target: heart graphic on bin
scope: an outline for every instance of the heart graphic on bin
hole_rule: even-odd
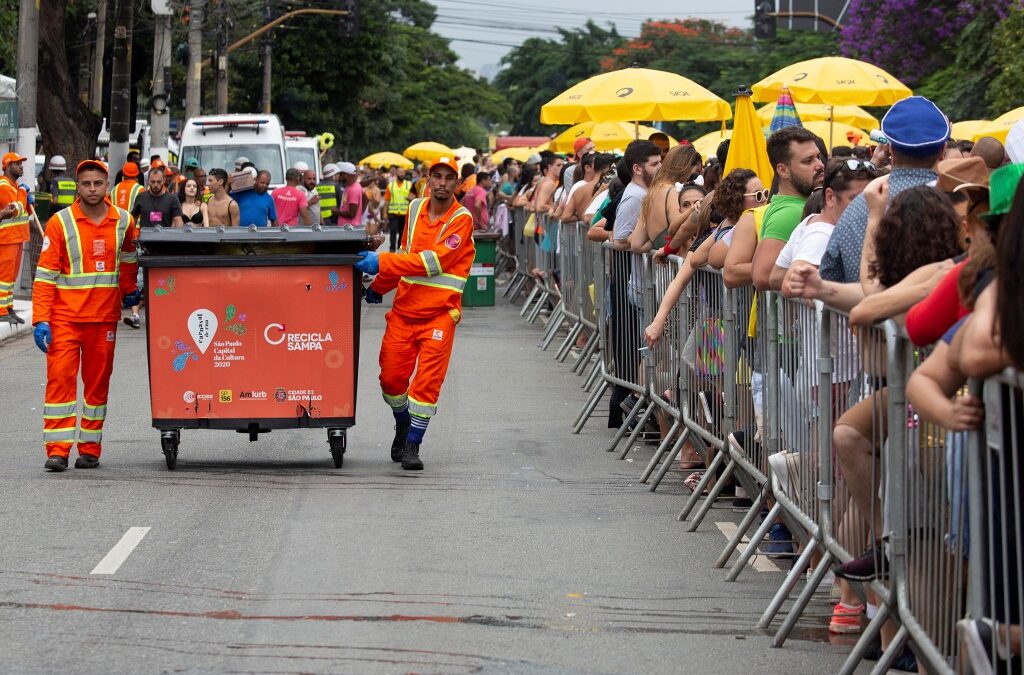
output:
[[[215,313],[208,309],[197,309],[188,317],[188,330],[200,352],[204,354],[212,342],[218,327],[218,319]]]

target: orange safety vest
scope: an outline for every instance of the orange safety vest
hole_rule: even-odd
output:
[[[0,176],[0,209],[11,203],[18,204],[18,212],[12,217],[6,220],[0,221],[0,244],[18,244],[29,240],[30,236],[29,227],[30,219],[27,207],[27,195],[6,176]]]
[[[457,323],[461,317],[462,297],[475,256],[472,214],[456,201],[440,218],[430,221],[428,199],[417,199],[411,202],[400,253],[381,253],[379,273],[371,287],[382,295],[397,287],[393,310],[402,316],[413,319],[428,319],[447,311]]]
[[[108,212],[102,223],[97,224],[86,217],[78,202],[52,216],[47,223],[33,288],[33,323],[52,320],[72,322],[116,322],[121,318],[121,295],[136,289],[137,255],[133,237],[127,235],[134,229],[131,216],[126,211],[107,202]]]
[[[113,200],[114,205],[126,211],[130,214],[133,209],[138,196],[145,190],[137,181],[126,179],[116,185],[112,193]]]

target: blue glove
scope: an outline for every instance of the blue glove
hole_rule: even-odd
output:
[[[27,203],[31,205],[35,205],[35,198],[33,193],[31,189],[27,184],[23,183],[19,183],[19,187],[26,192],[27,199]]]
[[[355,265],[355,269],[364,274],[376,275],[379,271],[379,255],[374,251],[365,251],[358,254],[359,260]]]
[[[51,330],[48,322],[41,322],[35,325],[33,335],[35,343],[40,350],[44,353],[47,353],[52,340]]]
[[[139,290],[135,290],[123,296],[123,307],[126,308],[133,307],[139,305],[141,301],[141,295]]]
[[[371,288],[365,288],[365,299],[368,304],[382,304],[383,296],[375,291]]]

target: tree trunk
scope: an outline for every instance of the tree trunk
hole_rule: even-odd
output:
[[[101,118],[93,114],[89,109],[75,94],[77,87],[70,74],[65,43],[65,2],[58,0],[41,0],[39,23],[40,48],[39,55],[39,81],[37,97],[38,125],[42,138],[41,150],[47,157],[57,154],[65,156],[70,170],[80,161],[94,157],[97,137],[101,126]]]

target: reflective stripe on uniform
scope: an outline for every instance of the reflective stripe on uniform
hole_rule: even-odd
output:
[[[48,429],[43,429],[44,438],[44,442],[73,442],[76,437],[76,427],[64,427],[66,428]]]
[[[331,210],[338,208],[338,200],[337,183],[321,182],[316,187],[316,191],[319,196],[319,205],[321,217],[325,219],[332,217]]]
[[[63,227],[70,270],[69,274],[58,274],[54,282],[58,289],[77,289],[111,287],[118,288],[120,262],[132,263],[137,261],[137,254],[133,252],[125,252],[121,251],[130,223],[130,215],[123,209],[113,206],[119,216],[115,237],[115,245],[119,253],[115,259],[114,270],[107,272],[84,272],[81,242],[76,222],[70,207],[61,210],[57,215]]]
[[[34,282],[38,282],[55,284],[59,276],[60,276],[59,271],[49,269],[38,265]]]
[[[118,287],[119,274],[116,272],[103,272],[101,273],[87,273],[67,275],[60,275],[56,283],[58,288],[68,289],[102,287]]]
[[[43,418],[61,418],[75,415],[77,408],[77,400],[71,402],[50,404],[44,402]]]
[[[389,406],[394,409],[401,409],[405,408],[408,402],[408,393],[397,396],[391,396],[385,393],[382,393],[384,399]]]
[[[426,270],[427,276],[430,277],[442,274],[442,269],[438,255],[433,251],[427,251],[419,253],[423,260]]]
[[[67,207],[74,203],[75,198],[77,194],[77,186],[75,180],[65,179],[58,179],[57,184],[57,193],[55,196],[55,203],[60,206]]]
[[[86,403],[83,407],[83,411],[82,415],[83,419],[93,420],[93,421],[105,419],[107,411],[107,405],[105,404],[97,406],[91,406]]]
[[[447,229],[452,222],[461,215],[471,215],[469,211],[463,207],[459,207],[443,225],[435,241],[436,244],[442,240]]]
[[[417,285],[421,285],[448,290],[452,290],[462,294],[466,285],[467,278],[459,277],[455,275],[443,274],[429,277],[401,277],[401,281],[411,284]]]
[[[137,263],[138,257],[136,252],[124,252],[122,251],[119,256],[119,262],[124,263]]]
[[[420,417],[424,417],[428,418],[434,416],[436,413],[437,408],[436,404],[429,404],[410,398],[409,401],[409,408],[410,414]]]
[[[391,197],[389,201],[388,209],[388,213],[394,215],[407,215],[409,208],[409,202],[408,197],[412,188],[412,184],[408,181],[403,181],[403,187],[399,187],[398,182],[394,180],[389,183],[388,188]]]
[[[102,440],[102,431],[93,430],[79,429],[78,440],[81,443],[100,443]]]

